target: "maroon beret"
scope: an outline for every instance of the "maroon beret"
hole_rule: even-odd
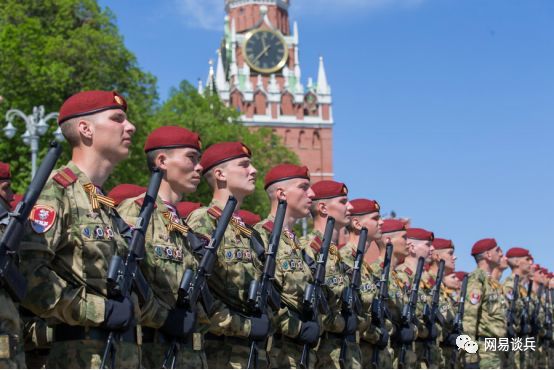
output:
[[[433,241],[434,239],[434,233],[421,228],[408,228],[407,231],[407,238],[416,240]]]
[[[468,273],[464,271],[458,271],[454,272],[455,275],[458,280],[462,281],[464,278]]]
[[[352,206],[351,215],[355,216],[357,215],[361,215],[378,212],[380,211],[380,207],[377,201],[373,200],[365,199],[355,199],[350,201]]]
[[[308,167],[304,166],[300,166],[292,164],[279,164],[270,169],[266,175],[264,181],[264,188],[267,189],[271,185],[278,182],[295,178],[302,178],[310,181],[310,175]]]
[[[315,200],[324,199],[329,199],[337,197],[346,196],[348,193],[348,189],[344,183],[338,182],[331,180],[322,180],[312,185],[312,189],[315,195],[313,199]]]
[[[250,211],[241,209],[241,210],[237,211],[238,216],[239,216],[246,225],[253,226],[260,222],[262,218],[258,215]]]
[[[144,151],[147,152],[158,149],[167,148],[171,148],[188,147],[193,148],[199,151],[201,150],[201,141],[199,135],[185,128],[177,126],[163,126],[152,131],[147,138],[144,147]]]
[[[184,201],[182,202],[178,202],[176,206],[177,212],[181,218],[187,218],[193,211],[202,207],[202,204],[198,202],[194,202]]]
[[[523,248],[519,247],[513,247],[507,251],[506,256],[507,258],[520,257],[532,257],[528,249]]]
[[[114,200],[116,206],[125,200],[131,198],[135,197],[141,194],[146,192],[146,188],[138,185],[132,184],[119,184],[112,189],[107,195]]]
[[[97,113],[111,109],[121,109],[126,112],[127,108],[127,104],[124,98],[115,91],[105,91],[94,90],[90,91],[85,91],[77,93],[68,98],[62,105],[59,112],[58,121],[58,125],[69,119],[73,118]]]
[[[432,244],[435,250],[439,250],[455,248],[454,247],[452,240],[439,238],[435,238]]]
[[[548,274],[548,269],[543,267],[542,269],[541,267],[541,272],[544,274]]]
[[[495,239],[493,238],[487,238],[478,241],[474,244],[471,251],[471,255],[476,255],[487,251],[496,247],[497,243]]]
[[[9,180],[11,179],[10,166],[8,163],[0,162],[0,180]]]
[[[15,210],[16,207],[19,202],[23,199],[23,195],[21,194],[14,194],[13,199],[10,203],[12,210]]]
[[[401,231],[405,231],[406,229],[405,223],[397,219],[384,219],[381,228],[381,232],[384,233],[389,233]]]
[[[227,161],[243,157],[251,158],[251,151],[247,146],[240,142],[221,142],[212,145],[204,151],[200,163],[202,165],[204,174],[211,169],[216,166]]]

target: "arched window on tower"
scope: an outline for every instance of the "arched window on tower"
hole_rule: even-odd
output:
[[[255,110],[254,114],[259,115],[266,115],[266,96],[261,92],[257,92],[254,99],[255,105]]]
[[[306,131],[302,130],[299,132],[298,141],[298,148],[306,148],[305,143],[305,132]]]
[[[315,149],[321,149],[321,139],[319,130],[315,130],[313,131],[312,144],[312,148]]]
[[[294,115],[293,102],[293,96],[289,93],[287,92],[282,95],[281,104],[281,115]]]
[[[286,129],[284,135],[284,145],[287,147],[293,147],[293,145],[291,131],[290,129]]]

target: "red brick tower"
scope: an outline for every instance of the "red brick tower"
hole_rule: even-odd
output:
[[[225,0],[225,32],[218,54],[216,66],[211,63],[207,85],[211,88],[216,88],[219,95],[226,104],[241,111],[244,124],[251,127],[270,127],[282,138],[285,145],[297,153],[302,163],[308,166],[314,181],[333,178],[332,151],[332,126],[333,126],[331,89],[328,83],[322,56],[320,57],[317,82],[313,83],[310,77],[305,87],[302,83],[299,57],[299,43],[298,28],[295,21],[291,32],[288,13],[291,0]]]

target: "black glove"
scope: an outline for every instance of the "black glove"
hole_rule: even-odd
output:
[[[517,335],[513,326],[511,325],[509,325],[507,329],[507,337],[510,338],[516,338],[517,336]]]
[[[350,314],[346,316],[345,317],[345,327],[343,333],[344,336],[354,335],[356,332],[357,327],[358,323],[356,316],[354,314]]]
[[[311,346],[316,344],[319,338],[320,332],[320,327],[318,322],[313,321],[302,322],[299,336],[297,337],[302,343],[311,345]]]
[[[196,326],[197,316],[196,311],[192,312],[186,309],[182,308],[175,308],[170,310],[168,315],[163,325],[160,329],[163,333],[173,337],[181,338],[185,338],[192,333]]]
[[[408,326],[401,327],[397,335],[398,341],[402,344],[411,344],[415,339],[415,332],[413,328],[414,327],[410,325]]]
[[[132,301],[126,297],[121,300],[109,299],[105,301],[105,312],[103,325],[106,329],[111,330],[119,330],[123,331],[127,329],[134,321],[134,310]]]
[[[434,340],[438,337],[439,333],[438,329],[436,324],[433,324],[430,329],[428,335],[428,339],[433,340]]]
[[[443,342],[445,344],[448,346],[453,347],[457,347],[456,340],[459,335],[460,334],[450,333]]]
[[[249,340],[260,341],[264,340],[268,337],[270,329],[270,321],[267,315],[263,314],[260,318],[254,317],[250,317],[251,324],[251,328],[249,336]]]

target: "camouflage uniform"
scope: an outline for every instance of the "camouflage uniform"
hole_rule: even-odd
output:
[[[193,253],[202,253],[202,245],[196,245],[196,252],[192,249],[187,239],[188,234],[193,232],[179,218],[173,207],[167,205],[158,197],[146,236],[145,246],[146,254],[144,261],[140,263],[141,269],[153,292],[155,297],[150,303],[149,307],[143,307],[141,321],[143,335],[142,354],[143,361],[142,365],[146,368],[156,368],[161,366],[164,360],[164,356],[173,339],[165,335],[159,329],[164,324],[170,310],[175,307],[179,285],[185,269],[196,270],[198,264]],[[197,332],[192,334],[187,340],[180,343],[175,365],[178,368],[207,368],[206,358],[203,349],[203,335],[197,327]],[[125,200],[118,206],[118,211],[128,224],[134,225],[139,214],[144,195]],[[200,322],[205,323],[204,328],[208,328],[209,321],[200,304],[196,308]]]
[[[529,355],[534,357],[534,366],[537,368],[546,368],[546,353],[544,345],[543,338],[546,333],[544,325],[545,319],[545,306],[544,293],[539,299],[537,293],[533,292],[533,299],[536,308],[539,304],[537,319],[538,328],[536,331],[535,340],[536,350]]]
[[[361,368],[373,368],[373,356],[376,349],[375,345],[380,338],[380,330],[382,329],[371,324],[371,308],[373,300],[379,293],[379,288],[376,283],[380,278],[382,267],[382,259],[379,259],[370,265],[371,267],[364,262],[361,267],[361,273],[360,296],[362,304],[362,309],[361,313],[358,317],[360,337]],[[357,246],[352,243],[347,243],[340,251],[343,261],[350,267],[354,266],[355,257]],[[392,356],[390,350],[390,346],[379,352],[378,368],[392,368]],[[391,320],[385,319],[387,328],[389,333],[389,339],[392,334],[393,327]],[[389,279],[389,294],[391,284]],[[388,304],[394,301],[389,299]]]
[[[458,354],[458,349],[456,346],[452,346],[445,342],[449,334],[452,333],[454,321],[458,309],[459,295],[459,291],[447,287],[443,285],[441,292],[441,301],[440,312],[444,319],[443,333],[440,344],[443,361],[441,367],[448,368],[453,367],[457,368],[461,367]]]
[[[270,364],[272,368],[296,368],[300,360],[303,348],[303,344],[296,339],[300,333],[304,293],[307,284],[313,283],[312,268],[315,268],[315,262],[311,249],[303,247],[293,233],[283,228],[276,258],[275,287],[281,295],[281,308],[277,313],[274,320],[276,331],[272,348],[270,352]],[[274,216],[270,216],[253,227],[259,232],[264,244],[268,245],[270,235],[273,228]],[[313,368],[316,360],[314,351],[310,349],[309,362],[309,368]]]
[[[505,338],[507,333],[506,322],[506,301],[502,292],[502,288],[500,284],[489,276],[482,270],[478,268],[469,275],[463,324],[464,332],[479,344],[479,351],[475,354],[466,354],[466,363],[472,363],[479,362],[481,368],[499,368],[503,365],[500,351],[485,351],[485,338]]]
[[[340,368],[339,360],[342,341],[342,333],[345,328],[345,320],[341,314],[343,289],[349,286],[350,279],[347,274],[347,267],[342,261],[337,246],[332,242],[330,246],[325,275],[325,290],[329,305],[330,313],[323,318],[323,326],[324,332],[317,351],[317,368]],[[348,338],[346,361],[345,368],[361,368],[361,354],[357,343],[359,334],[357,333],[353,338]],[[314,230],[305,237],[300,240],[305,248],[311,248],[317,258],[323,239],[323,234],[316,230]]]
[[[240,217],[234,215],[226,230],[217,253],[218,258],[213,273],[208,280],[209,288],[219,300],[215,305],[215,313],[211,317],[210,333],[206,335],[206,344],[205,349],[208,356],[208,368],[246,368],[250,346],[248,338],[250,333],[251,323],[249,318],[250,308],[247,303],[249,286],[251,281],[260,277],[262,266],[260,259],[263,258],[264,250],[260,241],[256,239],[251,229],[245,226]],[[196,232],[209,238],[214,230],[224,205],[213,200],[208,207],[199,208],[190,214],[187,223]],[[260,360],[265,356],[261,355]]]
[[[523,302],[522,297],[526,296],[526,291],[520,281],[519,290],[519,299],[515,303],[515,312],[512,313],[515,319],[514,328],[516,333],[516,338],[521,336],[517,335],[520,331],[520,319],[523,309]],[[514,289],[514,275],[509,275],[505,280],[502,287],[503,293],[505,297],[507,304],[507,311],[511,306],[514,295],[513,289]],[[512,368],[520,368],[521,362],[521,355],[520,351],[511,351],[511,350],[507,352],[507,356],[505,359],[505,367]]]
[[[18,310],[18,305],[14,302],[10,296],[5,290],[0,288],[0,307],[3,307],[0,311],[0,368],[25,368],[25,357],[22,348],[21,322]],[[11,208],[9,204],[6,203],[2,197],[0,197],[0,239],[2,236],[5,228],[8,222],[8,213]]]
[[[110,206],[102,203],[110,200],[93,194],[98,191],[84,173],[71,161],[67,166],[53,172],[53,176],[47,182],[31,214],[31,228],[21,245],[21,270],[27,278],[28,288],[23,305],[41,318],[47,319],[49,324],[54,325],[54,340],[48,360],[48,367],[97,368],[100,364],[108,332],[99,326],[104,322],[106,293],[106,277],[109,261],[113,255],[126,256],[127,245],[117,229],[114,211]],[[135,328],[130,328],[122,341],[115,342],[117,367],[136,368],[140,366],[140,355]],[[138,305],[135,299],[135,316],[139,316]],[[98,209],[92,206],[97,203]]]

